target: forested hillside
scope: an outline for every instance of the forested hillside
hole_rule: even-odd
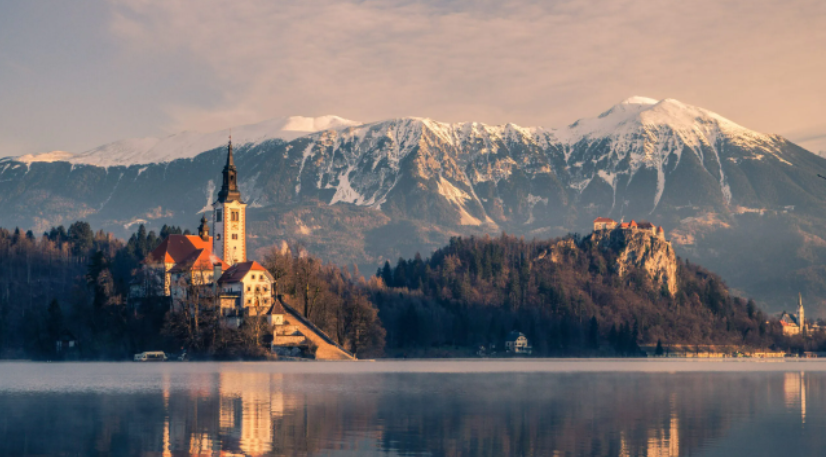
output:
[[[758,347],[790,344],[781,337],[776,323],[767,323],[768,317],[750,300],[732,296],[721,277],[686,260],[676,259],[677,291],[673,296],[644,269],[632,267],[622,276],[616,264],[622,248],[575,235],[547,241],[531,241],[503,235],[498,238],[455,238],[427,259],[400,260],[394,268],[387,264],[376,273],[390,288],[375,293],[374,298],[387,331],[387,350],[392,354],[417,353],[423,350],[448,346],[468,349],[502,343],[508,331],[519,330],[527,335],[537,353],[545,355],[604,354],[635,354],[642,343],[707,344],[739,344]]]
[[[260,324],[254,319],[246,319],[251,323],[236,330],[223,328],[218,321],[217,313],[202,309],[196,333],[183,316],[169,312],[170,302],[164,297],[153,297],[137,303],[128,301],[130,283],[140,262],[169,234],[190,233],[178,227],[163,226],[160,235],[140,227],[125,243],[101,231],[95,233],[87,222],[76,222],[66,229],[60,225],[39,236],[0,228],[0,358],[60,359],[67,355],[56,352],[56,341],[68,335],[79,343],[77,349],[69,354],[72,358],[99,360],[124,360],[143,350],[163,350],[169,352],[188,351],[191,356],[203,358],[261,358],[265,352]],[[262,260],[278,280],[277,292],[338,343],[359,356],[381,356],[384,343],[384,331],[369,297],[367,283],[356,281],[347,270],[322,263],[299,249],[274,249]]]
[[[506,333],[516,329],[528,335],[537,356],[637,356],[641,344],[729,344],[791,351],[824,347],[822,336],[783,338],[776,319],[765,315],[752,301],[733,296],[719,276],[674,255],[669,244],[654,237],[644,243],[634,237],[616,238],[572,235],[547,241],[530,241],[502,234],[499,238],[455,238],[428,258],[400,259],[394,268],[389,263],[367,280],[356,269],[324,263],[299,246],[275,245],[265,250],[261,262],[276,278],[275,292],[341,345],[361,357],[464,356],[475,354],[481,346],[500,353]],[[265,352],[265,333],[253,322],[236,330],[223,329],[215,314],[203,309],[197,332],[182,315],[171,314],[168,299],[160,297],[137,304],[128,300],[129,286],[140,262],[167,234],[183,232],[180,227],[164,227],[159,235],[142,227],[125,242],[79,221],[67,228],[57,227],[40,235],[0,229],[0,358],[59,359],[54,343],[68,333],[79,342],[74,358],[123,360],[136,352],[161,349],[170,352],[184,351],[201,358],[261,358]]]

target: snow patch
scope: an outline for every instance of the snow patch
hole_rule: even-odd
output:
[[[460,225],[473,225],[477,226],[483,224],[480,220],[470,215],[464,207],[464,202],[470,200],[470,196],[466,193],[449,182],[440,175],[437,181],[438,192],[450,202],[458,206],[460,213]]]
[[[195,214],[205,213],[213,211],[212,202],[213,204],[213,197],[216,186],[213,180],[209,180],[206,185],[205,190],[206,201],[205,206]]]
[[[64,151],[53,151],[49,152],[36,154],[26,154],[13,159],[17,161],[29,165],[34,162],[43,162],[50,163],[60,161],[68,161],[75,156],[74,154]]]
[[[539,196],[535,196],[530,193],[527,197],[527,201],[529,205],[529,216],[524,225],[529,225],[535,221],[534,212],[535,207],[537,203],[543,203],[547,207],[549,201],[548,198],[543,198]]]
[[[361,206],[365,204],[365,200],[363,196],[352,188],[350,182],[350,175],[353,171],[353,167],[348,167],[345,171],[338,176],[339,183],[336,189],[336,192],[330,202],[330,206],[338,202],[342,202],[355,204]]]
[[[143,219],[133,219],[133,220],[123,225],[124,229],[129,229],[131,226],[141,224],[147,224],[148,222],[147,220]]]

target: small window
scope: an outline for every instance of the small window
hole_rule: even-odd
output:
[[[251,286],[248,286],[247,288],[247,292],[251,292]]]
[[[221,240],[221,234],[219,233],[218,232],[215,236],[216,240]]]
[[[222,222],[222,211],[223,210],[220,209],[216,210],[216,219],[215,217],[216,222]]]
[[[233,240],[237,240],[238,238],[238,234],[232,234],[232,238]]]
[[[240,211],[236,210],[232,210],[231,213],[231,221],[234,222],[239,222],[240,220]]]
[[[251,279],[254,279],[252,280],[256,279],[256,277],[253,273],[253,275],[251,275]]]

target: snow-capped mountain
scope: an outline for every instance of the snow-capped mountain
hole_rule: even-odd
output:
[[[712,112],[676,101],[631,97],[597,116],[561,128],[523,127],[512,124],[493,126],[475,122],[445,123],[423,118],[401,118],[363,124],[338,118],[289,118],[233,129],[240,186],[249,207],[251,245],[261,247],[283,240],[297,241],[331,261],[372,266],[384,259],[427,253],[454,235],[490,235],[504,231],[537,238],[590,230],[590,222],[599,215],[622,219],[647,219],[666,227],[680,254],[692,257],[722,273],[732,284],[767,300],[779,291],[780,278],[798,274],[803,288],[826,297],[826,285],[813,285],[811,268],[826,261],[826,183],[817,174],[826,175],[826,161],[779,136],[752,131]],[[140,222],[157,230],[163,223],[193,227],[215,198],[225,157],[226,131],[209,134],[184,133],[163,139],[124,140],[76,155],[60,152],[0,161],[0,226],[28,227],[40,231],[81,218],[124,237]],[[764,272],[754,272],[758,265],[769,265]]]
[[[106,144],[85,152],[74,154],[63,151],[55,151],[38,154],[30,154],[17,157],[13,159],[24,163],[64,161],[76,164],[94,165],[103,167],[139,165],[154,163],[163,163],[184,158],[192,158],[206,151],[219,147],[227,142],[228,129],[204,134],[197,132],[184,132],[162,138],[147,137],[126,139]],[[267,140],[277,139],[289,141],[316,131],[336,129],[359,124],[360,123],[336,116],[306,117],[298,116],[272,119],[255,124],[236,127],[232,132],[236,145],[257,144]]]
[[[664,202],[668,208],[700,204],[720,209],[730,204],[751,205],[751,192],[744,188],[735,199],[732,187],[741,190],[742,182],[739,166],[743,161],[762,162],[772,166],[791,165],[784,150],[790,144],[780,137],[754,132],[716,114],[669,99],[660,101],[634,96],[592,119],[582,119],[563,129],[527,128],[514,125],[491,126],[479,123],[448,124],[426,119],[411,118],[395,119],[306,136],[294,161],[300,165],[289,177],[295,184],[295,194],[316,193],[329,205],[341,202],[406,213],[412,209],[393,203],[427,188],[441,197],[437,205],[448,204],[455,210],[454,222],[461,225],[562,223],[562,209],[572,203],[618,217],[651,214]],[[681,179],[691,173],[709,199],[699,197],[697,189],[680,189],[666,185],[669,179]]]

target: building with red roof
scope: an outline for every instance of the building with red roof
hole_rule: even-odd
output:
[[[662,239],[665,239],[665,232],[662,226],[659,227],[648,221],[643,221],[637,222],[635,221],[618,223],[612,219],[603,217],[597,217],[594,221],[594,232],[605,230],[612,230],[616,229],[625,230],[637,230],[645,232]]]
[[[594,227],[594,231],[605,230],[613,230],[617,226],[617,222],[612,219],[603,217],[598,217],[593,221]]]
[[[218,278],[229,266],[220,258],[214,255],[212,249],[213,241],[209,234],[209,230],[206,217],[202,217],[198,235],[190,235],[172,234],[162,241],[154,250],[149,253],[144,261],[144,266],[151,269],[163,271],[162,295],[172,296],[171,286],[183,277],[198,283],[210,283],[217,274]]]
[[[221,304],[222,309],[247,309],[248,314],[255,315],[261,314],[272,306],[274,300],[272,286],[274,279],[270,272],[256,261],[248,261],[234,265],[225,271],[222,276],[218,279],[217,284],[220,290]]]

